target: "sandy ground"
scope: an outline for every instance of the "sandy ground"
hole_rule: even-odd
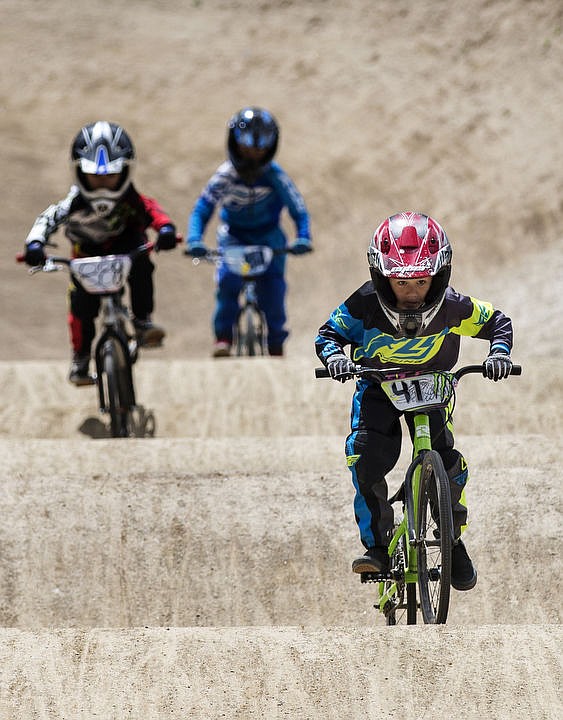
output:
[[[559,317],[563,260],[562,5],[556,0],[348,2],[124,0],[114,2],[2,0],[1,48],[0,163],[4,171],[4,245],[0,363],[0,455],[3,469],[0,544],[0,719],[261,718],[559,718],[563,715],[561,650],[561,483],[556,470],[561,454],[563,376]],[[458,393],[457,442],[471,463],[469,547],[479,569],[479,584],[471,593],[454,593],[447,626],[386,628],[373,609],[373,591],[351,574],[350,561],[360,549],[352,513],[352,487],[343,459],[351,387],[313,379],[315,331],[332,309],[366,278],[365,251],[374,228],[384,216],[407,207],[429,212],[442,221],[454,246],[454,287],[492,302],[514,318],[517,360],[525,374],[499,386],[468,377]],[[137,186],[163,203],[182,231],[199,190],[223,156],[225,120],[244,103],[268,105],[283,126],[279,159],[301,188],[311,212],[316,253],[288,261],[290,336],[285,359],[215,362],[210,359],[211,269],[194,267],[178,252],[157,256],[157,318],[169,331],[164,349],[143,355],[136,373],[139,400],[156,418],[156,437],[111,441],[91,388],[77,390],[66,383],[68,355],[64,274],[31,277],[13,261],[37,213],[65,194],[69,183],[68,145],[81,124],[102,116],[125,124],[138,147]],[[462,360],[479,361],[487,348],[468,341]],[[395,487],[409,455],[407,448],[389,480]]]

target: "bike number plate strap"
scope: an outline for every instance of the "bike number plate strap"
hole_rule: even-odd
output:
[[[263,274],[269,266],[273,257],[273,249],[267,246],[230,246],[224,249],[223,254],[224,261],[230,271],[242,277],[253,277]]]
[[[122,289],[128,277],[132,262],[131,258],[127,255],[110,255],[73,259],[70,264],[71,272],[88,293],[96,294],[115,293]]]
[[[385,381],[381,382],[381,387],[387,396],[396,408],[403,411],[412,411],[446,407],[451,399],[455,385],[455,379],[451,373],[439,372],[418,375],[414,377]]]

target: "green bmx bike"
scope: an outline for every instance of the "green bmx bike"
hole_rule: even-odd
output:
[[[398,410],[413,414],[414,428],[413,455],[402,485],[390,502],[402,501],[402,513],[396,518],[393,535],[389,545],[390,569],[385,573],[361,573],[361,583],[375,583],[378,589],[375,607],[384,615],[387,625],[416,624],[419,610],[425,624],[444,624],[447,618],[450,598],[452,552],[454,533],[449,480],[440,455],[433,449],[428,411],[445,408],[447,422],[453,413],[456,387],[461,377],[471,373],[486,375],[484,365],[467,365],[453,372],[441,371],[407,373],[401,370],[377,370],[356,365],[355,376],[378,384]],[[322,367],[315,370],[316,377],[329,377],[328,372]],[[514,365],[511,375],[521,375],[521,366]]]

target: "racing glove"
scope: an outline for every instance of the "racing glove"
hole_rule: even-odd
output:
[[[326,367],[332,379],[338,380],[342,383],[352,378],[356,367],[352,361],[343,353],[336,353],[329,357],[326,362]]]
[[[155,246],[155,250],[158,252],[161,250],[171,250],[175,248],[177,243],[177,235],[175,226],[172,224],[166,224],[159,230]]]
[[[296,255],[305,254],[311,252],[313,248],[311,242],[308,238],[297,238],[289,247],[289,252]]]
[[[46,256],[43,243],[38,240],[33,240],[26,245],[24,256],[24,262],[30,266],[35,266],[44,265],[46,258]]]
[[[194,257],[201,257],[206,255],[208,251],[207,247],[202,241],[198,240],[199,241],[194,241],[188,242],[185,250],[185,254]]]
[[[486,377],[496,382],[501,379],[506,378],[510,375],[513,364],[509,354],[498,350],[490,353],[484,363]]]

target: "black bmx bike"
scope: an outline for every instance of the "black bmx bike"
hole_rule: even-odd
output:
[[[46,272],[56,272],[66,267],[71,275],[86,292],[100,297],[99,327],[93,348],[96,371],[91,380],[97,385],[99,408],[101,413],[109,416],[109,432],[113,438],[140,437],[152,437],[155,433],[155,419],[153,413],[137,403],[134,380],[133,368],[138,358],[139,344],[130,312],[123,299],[124,289],[134,259],[142,253],[150,252],[155,244],[148,242],[129,253],[81,258],[71,258],[48,255],[43,265],[31,267],[29,273]]]

